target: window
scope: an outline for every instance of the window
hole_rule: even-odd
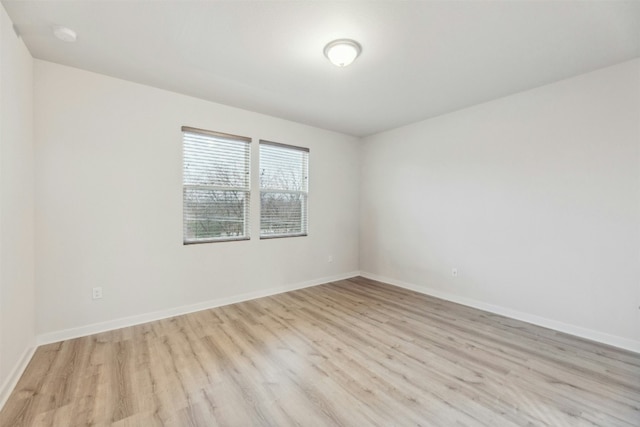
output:
[[[308,149],[260,140],[260,195],[261,201],[260,238],[266,238],[300,236],[307,235],[308,166]]]
[[[249,238],[250,174],[250,138],[243,137],[183,127],[183,240],[185,244],[233,240],[245,240]]]

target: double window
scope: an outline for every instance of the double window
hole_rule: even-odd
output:
[[[206,242],[249,239],[251,192],[251,138],[183,127],[183,239],[185,244]],[[308,165],[308,149],[261,140],[259,146],[260,232],[260,238],[303,236],[307,235]]]

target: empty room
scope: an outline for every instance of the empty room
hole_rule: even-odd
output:
[[[640,1],[362,1],[0,0],[0,427],[53,426],[489,426],[640,426]]]

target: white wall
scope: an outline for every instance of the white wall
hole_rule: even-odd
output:
[[[32,71],[33,61],[26,47],[13,31],[12,22],[0,4],[0,223],[0,408],[18,378],[34,347],[34,303],[34,195],[33,112]]]
[[[214,300],[231,301],[240,294],[258,295],[273,290],[353,275],[358,268],[358,139],[343,135],[47,62],[35,60],[36,185],[36,235],[37,331],[48,341],[92,331],[81,327],[99,322],[109,322],[108,327],[118,326],[112,320]],[[253,137],[253,179],[257,184],[257,138],[310,148],[309,236],[259,241],[259,195],[253,194],[251,241],[182,245],[182,125]],[[103,286],[104,299],[92,301],[90,293],[93,286]],[[82,329],[60,334],[46,334],[74,328]],[[327,263],[328,255],[333,255],[334,262]]]
[[[362,150],[360,268],[366,275],[601,340],[640,351],[640,59],[601,70],[366,138]],[[457,279],[450,276],[453,266],[460,270]]]

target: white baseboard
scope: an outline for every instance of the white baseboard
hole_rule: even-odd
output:
[[[216,299],[189,305],[172,308],[93,324],[38,335],[36,339],[37,345],[43,345],[61,341],[136,325],[158,320],[208,309],[278,294],[335,281],[351,278],[360,275],[358,270],[344,274],[316,279],[299,283],[274,287],[268,289],[236,295],[229,297]]]
[[[2,410],[12,391],[13,391],[19,380],[33,356],[37,347],[35,346],[31,346],[25,350],[8,377],[0,387],[0,410]]]
[[[361,272],[361,276],[370,279],[382,282],[445,300],[497,314],[579,337],[609,345],[634,352],[640,353],[640,341],[638,341],[601,332],[542,317],[527,313],[495,305],[430,288],[409,283],[367,272]]]

